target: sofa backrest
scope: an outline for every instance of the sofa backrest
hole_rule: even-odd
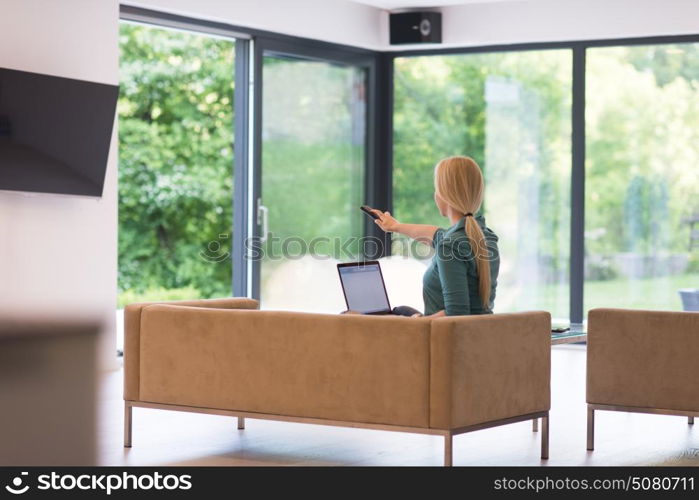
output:
[[[320,419],[420,428],[451,429],[546,410],[550,409],[550,314],[542,311],[439,318],[411,318],[391,316],[335,315],[277,311],[237,310],[166,304],[139,305],[127,310],[125,362],[126,400]]]
[[[139,400],[171,404],[343,421],[427,427],[429,416],[429,344],[430,320],[399,317],[382,317],[312,314],[294,312],[205,309],[171,305],[151,305],[142,309],[140,329],[140,367]]]
[[[587,403],[627,406],[635,406],[674,410],[699,411],[699,312],[680,312],[600,308],[590,310],[588,314]]]

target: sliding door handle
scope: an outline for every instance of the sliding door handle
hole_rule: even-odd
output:
[[[256,217],[258,226],[261,226],[260,237],[260,243],[264,243],[267,239],[269,231],[268,224],[268,208],[261,203],[261,198],[257,198],[257,210]]]

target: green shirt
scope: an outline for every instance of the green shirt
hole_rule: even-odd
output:
[[[435,254],[423,278],[423,297],[426,316],[444,309],[447,316],[492,313],[494,302],[499,266],[498,237],[485,224],[485,219],[481,214],[475,217],[485,236],[487,249],[491,257],[490,264],[491,286],[490,300],[487,308],[483,307],[478,290],[478,277],[475,257],[465,231],[465,218],[461,218],[458,222],[448,229],[438,228],[433,236],[432,245],[435,249]]]

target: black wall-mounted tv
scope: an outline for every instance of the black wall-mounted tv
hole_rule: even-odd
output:
[[[118,95],[118,86],[0,68],[0,190],[69,194],[98,197],[102,195]]]

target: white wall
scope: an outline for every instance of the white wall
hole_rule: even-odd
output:
[[[103,368],[115,367],[115,329],[117,245],[117,145],[115,127],[102,199],[44,194],[26,194],[0,191],[0,310],[9,311],[15,315],[25,312],[32,315],[84,315],[101,319],[106,324],[100,342],[100,361]],[[4,67],[113,84],[118,83],[118,0],[0,0],[0,67]]]
[[[444,7],[440,9],[443,16],[443,46],[469,46],[596,39],[687,34],[699,34],[699,1],[695,0],[509,0]],[[388,35],[386,29],[381,42],[388,46]]]
[[[503,0],[472,2],[461,5],[427,9],[443,11],[443,47],[467,46],[577,40],[699,33],[699,0]],[[389,46],[388,12],[366,5],[346,0],[123,0],[128,4],[183,15],[378,50],[400,50],[416,46]],[[438,0],[425,2],[438,5]]]
[[[380,10],[366,5],[345,0],[123,0],[127,4],[177,14],[303,37],[373,49],[382,49],[381,25],[382,19]]]

